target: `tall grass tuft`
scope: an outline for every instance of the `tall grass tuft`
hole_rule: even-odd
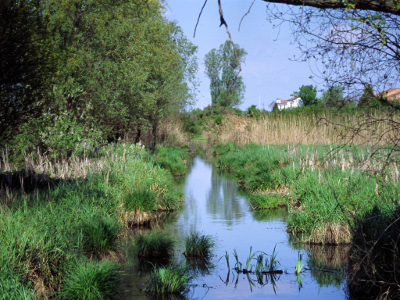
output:
[[[94,256],[99,256],[106,252],[111,251],[116,249],[119,230],[118,222],[117,224],[114,220],[108,218],[96,217],[92,217],[82,222],[78,229],[83,235],[83,248],[86,253],[96,255]]]
[[[188,158],[188,154],[182,148],[174,147],[160,147],[156,149],[156,161],[161,167],[166,169],[170,171],[174,176],[181,176],[187,173],[186,162]]]
[[[90,261],[79,261],[76,266],[70,269],[66,275],[60,295],[62,299],[97,299],[107,299],[114,295],[117,291],[119,280],[118,272],[120,268],[116,263],[106,260],[100,262],[88,260]]]
[[[151,233],[146,235],[144,234],[137,237],[135,241],[136,247],[137,247],[138,257],[143,258],[151,259],[156,258],[167,258],[171,256],[173,252],[173,249],[175,242],[172,237],[166,234],[159,231],[152,231]]]
[[[213,239],[210,235],[202,235],[198,232],[192,231],[189,235],[185,237],[185,248],[184,255],[188,257],[202,257],[207,258],[211,257],[213,248],[215,247],[215,243]]]
[[[124,206],[126,210],[131,211],[141,210],[148,211],[154,210],[156,202],[157,202],[156,195],[153,191],[149,190],[135,190],[125,195],[124,200]]]
[[[190,274],[189,270],[186,266],[182,265],[176,266],[170,265],[168,266],[159,268],[155,267],[153,272],[151,273],[150,278],[145,291],[149,293],[160,294],[180,294],[184,293],[187,289],[187,285],[193,278]]]

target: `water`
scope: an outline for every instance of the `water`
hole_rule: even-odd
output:
[[[196,157],[191,163],[190,172],[184,182],[185,206],[174,221],[165,225],[165,230],[177,238],[178,242],[176,247],[175,260],[185,262],[183,239],[192,229],[214,237],[217,245],[213,257],[208,264],[209,268],[203,269],[199,276],[194,279],[186,298],[191,299],[295,299],[346,299],[344,290],[345,284],[343,270],[348,249],[336,247],[324,248],[315,246],[305,249],[303,245],[292,244],[286,231],[286,209],[282,209],[257,213],[252,212],[244,196],[239,193],[237,184],[205,160]],[[245,265],[251,246],[254,251],[262,251],[271,255],[276,246],[277,259],[280,263],[279,269],[284,273],[272,276],[267,274],[259,278],[254,274],[237,273],[233,269],[235,262],[233,252],[236,248],[240,261]],[[139,291],[139,286],[145,277],[142,270],[133,269],[126,281],[124,299],[148,299]],[[304,270],[298,278],[294,273],[294,269],[299,253],[303,255]],[[229,255],[231,271],[228,271],[225,256],[226,251]]]

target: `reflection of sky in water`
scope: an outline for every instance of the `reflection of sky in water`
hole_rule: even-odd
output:
[[[298,250],[292,249],[288,243],[288,236],[285,230],[286,226],[281,214],[261,221],[255,219],[244,197],[237,195],[237,184],[220,175],[220,171],[201,159],[196,158],[186,179],[185,186],[185,205],[176,223],[168,225],[167,230],[173,234],[179,242],[177,251],[178,255],[184,251],[183,236],[187,235],[192,229],[215,237],[217,241],[217,247],[213,261],[216,267],[208,276],[198,278],[193,282],[199,285],[192,289],[189,294],[190,298],[209,299],[264,299],[268,298],[291,299],[297,298],[306,299],[322,298],[327,299],[345,299],[343,285],[339,288],[333,286],[319,287],[309,272],[302,274],[303,287],[300,292],[293,271],[297,260]],[[234,265],[233,249],[237,250],[240,260],[244,265],[251,246],[254,251],[263,251],[268,254],[272,253],[276,244],[277,258],[281,264],[280,269],[289,273],[282,274],[276,284],[277,295],[275,295],[273,287],[270,283],[263,286],[257,284],[251,289],[246,275],[240,273],[237,279],[237,273],[231,271],[229,283],[225,284],[228,272],[225,260],[225,251],[229,252],[231,269]],[[256,280],[256,276],[251,274],[250,279]],[[307,256],[303,249],[304,261]],[[236,278],[238,282],[235,288]],[[183,259],[182,254],[179,259]]]

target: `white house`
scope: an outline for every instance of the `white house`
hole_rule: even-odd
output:
[[[276,103],[278,107],[278,109],[282,109],[293,108],[298,107],[303,105],[303,103],[300,97],[293,97],[291,98],[286,100],[282,100],[278,98],[276,99]]]

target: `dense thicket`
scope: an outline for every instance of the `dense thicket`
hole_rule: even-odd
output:
[[[46,41],[46,18],[43,17],[39,9],[40,5],[40,0],[34,0],[30,1],[24,0],[0,0],[0,129],[0,144],[8,142],[16,131],[19,125],[29,119],[37,117],[43,104],[44,94],[46,90],[51,70],[49,47]]]
[[[197,64],[194,54],[197,48],[189,42],[175,23],[167,21],[162,13],[163,7],[159,1],[107,0],[100,2],[88,0],[37,1],[29,2],[32,10],[21,9],[15,12],[19,17],[9,22],[23,22],[23,18],[37,18],[39,23],[44,26],[47,34],[34,41],[31,36],[21,37],[17,47],[26,47],[29,51],[41,53],[48,51],[51,58],[53,70],[49,70],[44,74],[52,76],[52,82],[47,89],[47,94],[41,96],[48,104],[39,116],[31,117],[28,123],[21,122],[19,127],[11,126],[20,133],[12,139],[15,147],[23,150],[39,146],[52,154],[61,150],[67,154],[79,147],[84,148],[104,139],[115,140],[128,134],[138,140],[142,131],[150,129],[155,136],[160,119],[188,104],[194,95]],[[22,99],[17,94],[15,97],[5,96],[6,102],[15,105]],[[40,61],[34,70],[33,75],[44,70]],[[22,80],[16,77],[11,84],[20,87]],[[23,6],[24,1],[9,1],[16,7]],[[20,30],[24,35],[29,29],[25,28]],[[41,58],[32,54],[32,59]],[[8,12],[2,12],[2,19]],[[48,45],[48,50],[43,48],[44,44]],[[36,31],[29,35],[37,36]]]

